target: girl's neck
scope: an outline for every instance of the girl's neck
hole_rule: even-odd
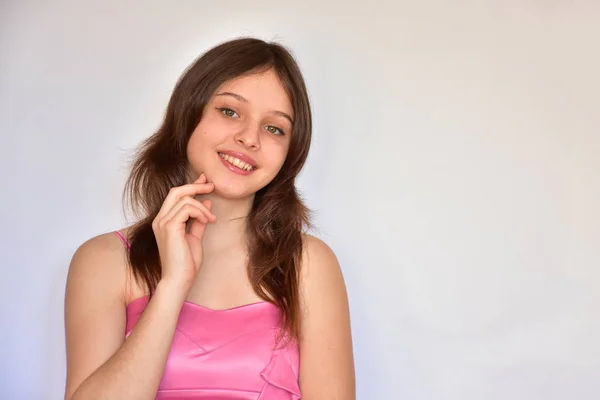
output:
[[[217,196],[211,193],[206,195],[199,195],[195,198],[200,201],[207,199],[211,200],[212,204],[211,211],[217,218],[216,222],[208,224],[205,231],[203,240],[204,250],[205,254],[215,253],[240,246],[245,249],[245,237],[246,219],[252,207],[254,196],[241,199],[228,199]]]

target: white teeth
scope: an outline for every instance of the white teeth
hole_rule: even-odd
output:
[[[220,157],[239,168],[244,170],[247,171],[254,169],[254,167],[242,161],[237,158],[221,153],[219,153]]]

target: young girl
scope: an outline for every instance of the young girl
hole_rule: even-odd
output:
[[[347,294],[337,259],[325,242],[304,233],[309,223],[308,211],[296,192],[295,179],[307,159],[311,138],[311,110],[303,77],[292,55],[283,46],[248,37],[222,43],[197,59],[181,77],[172,93],[161,128],[140,147],[125,188],[139,222],[131,227],[92,238],[78,248],[71,262],[66,286],[65,315],[67,349],[66,399],[171,399],[350,400],[355,398],[354,371]]]

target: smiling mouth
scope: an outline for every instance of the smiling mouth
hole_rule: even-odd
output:
[[[242,170],[247,171],[251,171],[256,170],[256,167],[245,162],[235,157],[222,153],[218,152],[219,156],[224,160],[236,167]]]

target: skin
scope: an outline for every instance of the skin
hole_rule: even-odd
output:
[[[282,113],[294,118],[292,106],[283,87],[273,71],[236,78],[218,89],[206,108],[202,119],[190,138],[187,150],[191,183],[171,190],[153,224],[163,268],[163,276],[153,296],[127,341],[124,340],[126,304],[147,293],[128,274],[126,266],[126,249],[116,236],[110,233],[95,237],[82,244],[73,257],[69,270],[65,300],[65,325],[67,344],[67,378],[65,399],[154,399],[161,379],[181,306],[185,300],[216,309],[225,309],[262,300],[252,290],[246,271],[246,250],[243,239],[244,217],[249,212],[255,193],[275,177],[283,164],[289,147],[292,124]],[[299,341],[301,364],[299,381],[304,400],[350,400],[355,398],[354,369],[347,294],[337,258],[331,249],[320,239],[307,235],[300,279],[302,330]],[[247,176],[235,174],[223,165],[217,152],[223,150],[240,151],[252,157],[259,168]],[[184,228],[191,217],[188,231]]]

